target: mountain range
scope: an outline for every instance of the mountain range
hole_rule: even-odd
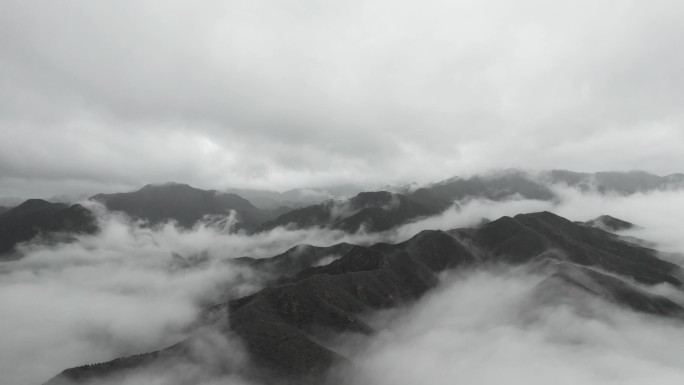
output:
[[[406,195],[384,191],[363,192],[349,199],[337,201],[329,200],[322,203],[292,210],[260,226],[259,231],[271,230],[276,227],[285,226],[292,228],[327,227],[353,233],[362,229],[370,232],[385,231],[411,220],[437,214],[447,208],[448,204],[436,205],[414,199],[411,195]]]
[[[154,225],[170,220],[177,222],[181,227],[190,228],[207,216],[227,216],[232,211],[236,212],[238,229],[252,230],[262,223],[281,214],[286,208],[270,210],[259,209],[247,200],[235,194],[210,190],[204,190],[192,187],[186,184],[174,183],[169,183],[161,185],[148,185],[134,192],[94,195],[91,199],[103,204],[110,210],[123,212],[133,218],[145,220]]]
[[[41,237],[45,240],[54,240],[59,237],[61,241],[67,239],[73,234],[87,233],[91,234],[97,231],[97,222],[93,213],[79,204],[72,205],[53,203],[38,199],[30,199],[17,206],[0,213],[0,259],[12,259],[20,256],[14,254],[16,245],[21,242],[28,241],[37,237]]]
[[[224,191],[236,194],[248,200],[256,206],[263,209],[274,209],[285,206],[295,208],[316,204],[329,199],[337,200],[346,198],[355,195],[364,190],[361,186],[350,184],[344,184],[342,185],[336,185],[323,188],[314,187],[310,188],[297,188],[281,192],[268,190],[229,188]]]
[[[425,230],[400,243],[353,244],[344,242],[325,246],[297,245],[267,259],[244,255],[224,262],[250,270],[260,279],[263,289],[241,297],[232,292],[219,296],[220,300],[204,308],[188,338],[160,350],[67,369],[49,381],[48,385],[117,383],[129,370],[143,370],[151,366],[164,368],[185,362],[203,362],[205,356],[197,348],[209,332],[240,341],[248,354],[250,364],[237,368],[215,360],[206,369],[213,375],[235,374],[262,383],[320,384],[334,374],[331,369],[345,366],[355,359],[328,342],[344,335],[372,336],[378,331],[365,320],[378,311],[408,306],[432,291],[446,274],[510,266],[522,266],[543,278],[528,295],[534,306],[556,306],[562,303],[575,303],[578,296],[598,299],[633,311],[679,322],[684,321],[684,308],[675,299],[664,296],[655,286],[682,290],[684,270],[645,242],[617,234],[638,226],[607,214],[585,222],[573,222],[547,211],[488,220],[473,227],[448,230]],[[21,258],[21,242],[73,242],[80,236],[99,232],[98,204],[127,216],[142,226],[153,227],[173,222],[183,231],[192,231],[200,223],[211,226],[228,218],[232,225],[227,231],[257,234],[281,227],[291,229],[323,228],[350,233],[386,232],[400,225],[435,215],[472,199],[502,200],[523,199],[554,201],[562,199],[557,193],[557,185],[602,194],[632,194],[684,188],[684,175],[678,174],[662,177],[640,172],[583,174],[564,171],[527,172],[510,170],[465,178],[458,177],[420,187],[411,185],[386,191],[354,192],[348,196],[318,195],[323,200],[302,206],[303,201],[270,194],[271,202],[260,207],[234,192],[204,190],[180,183],[148,185],[131,192],[94,195],[81,204],[56,203],[32,198],[16,206],[0,207],[0,259]],[[191,269],[194,262],[177,255],[177,269]],[[283,201],[293,203],[291,207],[282,206]]]
[[[411,185],[388,191],[357,192],[349,198],[340,198],[343,194],[355,192],[356,187],[350,185],[324,190],[301,189],[280,193],[257,190],[240,190],[254,199],[269,199],[268,208],[260,208],[238,194],[215,190],[204,190],[178,183],[145,186],[137,191],[94,195],[88,200],[98,202],[111,211],[120,212],[152,226],[172,221],[182,228],[189,229],[201,222],[212,224],[234,215],[230,231],[259,232],[268,231],[280,226],[296,229],[315,227],[334,229],[352,233],[360,231],[373,232],[389,230],[403,224],[439,213],[458,202],[474,199],[504,200],[521,198],[549,201],[560,199],[554,191],[554,186],[561,185],[585,191],[591,190],[604,194],[630,194],[660,190],[684,188],[684,174],[674,174],[663,177],[643,172],[612,172],[584,173],[556,170],[533,173],[519,170],[506,170],[465,178],[457,177],[418,188]],[[84,213],[89,210],[81,205],[72,205],[43,201],[29,200],[15,207],[0,207],[0,259],[17,258],[16,245],[50,233],[94,233],[97,226],[94,216]],[[296,207],[329,196],[337,197],[301,207]]]
[[[426,200],[450,201],[477,198],[484,198],[492,200],[503,200],[516,197],[528,199],[551,200],[558,198],[552,187],[558,185],[574,188],[584,191],[594,191],[604,194],[611,193],[625,195],[670,189],[684,189],[684,174],[675,174],[664,176],[660,176],[641,171],[582,173],[563,170],[553,170],[537,172],[530,172],[514,169],[510,169],[481,175],[477,175],[467,178],[455,177],[417,189],[413,195],[424,196]]]
[[[245,258],[234,261],[282,277],[256,293],[213,305],[204,312],[202,324],[224,335],[238,337],[243,343],[250,357],[250,365],[236,369],[242,377],[266,383],[314,384],[324,381],[332,368],[353,360],[326,344],[326,336],[348,334],[372,335],[376,331],[364,321],[364,315],[380,310],[398,307],[415,301],[437,286],[440,275],[447,271],[466,271],[494,266],[526,266],[545,277],[529,294],[541,306],[553,306],[579,296],[595,298],[644,314],[684,321],[684,308],[672,300],[650,290],[653,285],[667,285],[679,289],[684,279],[684,271],[680,266],[660,259],[658,251],[635,244],[612,233],[585,223],[575,223],[547,211],[501,218],[474,228],[463,228],[446,231],[426,230],[401,243],[393,244],[356,245],[342,244],[320,249],[304,245],[272,258],[257,260]],[[191,362],[201,359],[193,344],[202,332],[159,351],[68,369],[49,381],[48,385],[83,384],[105,380],[114,382],[128,371],[153,365],[160,367],[186,361]],[[206,370],[225,375],[226,368],[219,363]],[[324,264],[319,263],[331,254],[340,257]]]

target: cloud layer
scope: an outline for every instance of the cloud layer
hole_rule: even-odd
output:
[[[413,307],[375,316],[373,321],[381,331],[369,341],[344,348],[354,352],[354,366],[342,375],[347,384],[452,384],[456,381],[471,384],[507,383],[512,384],[546,384],[550,382],[561,384],[678,384],[684,375],[684,366],[679,359],[684,341],[682,324],[636,314],[595,299],[579,296],[565,303],[544,306],[534,302],[531,295],[535,287],[543,278],[523,270],[482,271],[448,277],[440,290],[434,292]]]
[[[0,306],[3,310],[0,332],[0,371],[7,382],[19,385],[40,383],[63,369],[85,363],[92,363],[166,347],[184,338],[200,311],[207,305],[259,290],[263,276],[225,262],[238,256],[269,257],[300,243],[324,246],[343,241],[360,244],[404,241],[423,229],[448,229],[476,225],[484,217],[491,218],[547,209],[574,220],[587,220],[606,213],[643,226],[627,233],[656,243],[666,251],[684,252],[681,221],[671,214],[684,210],[684,194],[669,191],[623,197],[603,196],[558,188],[561,203],[521,200],[498,202],[474,200],[439,215],[380,234],[350,234],[320,229],[288,231],[281,228],[254,236],[224,233],[221,229],[201,225],[186,232],[169,223],[151,230],[92,203],[104,230],[98,235],[79,236],[77,242],[57,245],[23,244],[26,257],[20,261],[0,263]],[[349,380],[368,381],[382,374],[383,365],[415,358],[418,372],[425,370],[452,375],[445,359],[459,357],[474,380],[485,381],[487,376],[512,372],[517,361],[539,355],[548,359],[543,365],[560,365],[569,378],[603,384],[621,378],[615,371],[620,364],[609,357],[636,363],[627,372],[637,380],[663,366],[663,382],[683,370],[671,360],[680,354],[679,327],[611,310],[599,310],[599,320],[584,319],[568,309],[543,311],[532,328],[515,319],[515,307],[539,277],[523,273],[481,272],[473,275],[450,278],[444,287],[407,314],[400,313],[395,321],[386,323],[382,317],[375,321],[386,330],[377,339],[360,344],[368,358],[359,362]],[[199,347],[199,354],[219,354],[238,366],[243,358],[239,341],[219,340],[217,346]],[[129,380],[132,385],[137,380],[168,382],[168,377],[154,371],[138,373]],[[479,361],[489,354],[503,366],[499,373],[477,373],[487,369]],[[436,350],[445,352],[441,359],[420,361],[419,357],[429,357],[430,342],[439,342]],[[684,295],[665,286],[652,289],[677,300],[684,300]],[[608,355],[593,364],[580,352]],[[516,378],[541,376],[545,373],[521,370]],[[598,341],[590,341],[611,326],[616,326]],[[483,338],[492,345],[475,346],[477,338]],[[450,320],[465,314],[470,316],[451,324]],[[399,370],[391,376],[412,378]],[[636,373],[640,359],[644,371]],[[676,262],[684,263],[681,257],[671,256]],[[630,337],[621,342],[620,333]],[[515,355],[527,346],[523,356]],[[450,344],[452,334],[459,338]],[[203,371],[205,367],[187,369]]]
[[[188,3],[177,1],[124,1],[106,5],[80,0],[59,2],[7,0],[0,7],[0,196],[49,196],[56,193],[90,193],[134,188],[150,182],[180,181],[203,187],[265,187],[278,189],[352,181],[372,186],[395,181],[430,181],[496,167],[568,168],[587,171],[640,168],[659,173],[673,173],[684,160],[682,108],[684,53],[674,48],[684,33],[684,27],[677,16],[683,11],[681,1],[629,2],[611,0],[550,3],[538,0],[509,1],[349,1],[336,5],[307,0],[287,4],[271,0]]]

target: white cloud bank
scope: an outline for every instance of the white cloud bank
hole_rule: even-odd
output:
[[[480,1],[354,0],[337,3],[304,0],[291,3],[274,0],[185,2],[176,0],[119,1],[110,5],[85,0],[4,0],[0,6],[0,196],[50,196],[57,193],[91,193],[130,189],[152,182],[179,181],[206,188],[253,187],[276,189],[353,182],[368,185],[410,181],[427,182],[498,167],[559,168],[587,171],[643,169],[661,174],[679,172],[684,160],[683,116],[682,112],[684,52],[676,48],[684,32],[682,1],[579,0],[571,2],[484,0]]]
[[[281,228],[258,235],[227,234],[211,227],[201,226],[185,232],[170,224],[154,229],[141,227],[120,216],[97,209],[103,229],[99,235],[79,236],[77,242],[50,246],[34,244],[24,245],[25,259],[0,264],[0,371],[8,385],[34,385],[69,367],[162,348],[181,340],[203,306],[249,293],[261,287],[260,275],[223,261],[240,256],[271,257],[301,242],[322,246],[344,241],[367,244],[379,241],[401,242],[423,229],[448,229],[475,225],[482,219],[548,209],[573,220],[587,220],[605,213],[636,223],[644,228],[628,233],[655,242],[668,251],[684,251],[681,235],[684,228],[676,215],[684,209],[684,193],[660,192],[622,197],[585,194],[572,190],[558,190],[564,200],[560,203],[521,200],[504,202],[472,201],[441,215],[416,222],[387,233],[346,235],[340,232],[318,229],[287,231]],[[515,319],[514,308],[537,278],[518,275],[509,276],[482,272],[469,277],[463,275],[420,303],[410,314],[403,315],[366,348],[367,365],[356,368],[353,379],[374,380],[382,375],[400,382],[412,378],[405,360],[415,361],[416,373],[441,373],[448,379],[460,378],[458,372],[467,373],[474,383],[484,383],[494,376],[538,380],[552,375],[550,367],[557,366],[562,379],[598,383],[624,383],[658,373],[655,383],[669,384],[670,379],[682,374],[675,358],[683,354],[679,326],[638,316],[624,311],[599,311],[598,319],[586,319],[564,308],[542,312],[536,322],[526,326]],[[240,353],[240,345],[228,340],[224,348]]]

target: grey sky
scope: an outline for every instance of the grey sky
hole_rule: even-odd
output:
[[[442,1],[352,0],[342,2],[254,0],[242,1],[118,1],[114,2],[5,0],[0,3],[0,195],[47,196],[54,194],[129,189],[151,182],[180,181],[203,187],[252,187],[277,189],[344,182],[374,184],[404,181],[428,181],[500,167],[565,168],[583,171],[643,169],[662,174],[684,171],[684,51],[679,48],[684,36],[684,4],[680,1],[577,0],[572,2],[521,0]]]

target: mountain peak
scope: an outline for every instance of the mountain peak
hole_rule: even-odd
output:
[[[148,184],[142,187],[139,191],[159,190],[168,189],[197,189],[185,183],[171,182],[165,182],[167,183],[155,184]]]
[[[251,229],[268,219],[272,219],[275,215],[270,211],[258,209],[247,200],[235,194],[210,190],[199,189],[183,183],[170,182],[162,184],[149,184],[136,191],[124,193],[102,194],[95,195],[91,198],[102,203],[110,210],[125,212],[131,217],[145,220],[153,224],[157,224],[170,220],[174,220],[183,227],[190,228],[208,215],[227,216],[233,211],[237,213],[239,228]]]
[[[598,217],[589,221],[585,222],[585,226],[586,225],[599,228],[604,230],[613,232],[631,229],[637,227],[634,224],[608,215],[602,215]]]
[[[31,210],[46,207],[54,204],[52,203],[42,199],[28,199],[16,207],[15,209],[20,210]]]

